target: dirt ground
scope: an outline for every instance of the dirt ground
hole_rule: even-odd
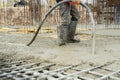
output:
[[[76,38],[81,40],[81,42],[79,43],[70,43],[64,46],[58,46],[57,44],[57,40],[56,33],[47,33],[39,34],[37,38],[31,46],[26,46],[26,45],[32,38],[34,34],[30,33],[30,34],[8,32],[0,32],[0,54],[16,54],[17,58],[30,57],[30,56],[38,59],[47,61],[52,62],[63,65],[70,65],[81,64],[98,65],[115,60],[120,58],[120,30],[99,30],[97,31],[96,40],[96,54],[92,54],[92,39],[89,31],[84,31],[77,35]],[[12,56],[12,57],[16,57],[16,56]],[[117,67],[120,67],[120,63],[119,66]],[[2,55],[1,56],[2,58]]]

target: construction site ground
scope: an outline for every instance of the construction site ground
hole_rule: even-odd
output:
[[[96,52],[94,55],[92,52],[92,42],[91,31],[81,31],[77,30],[78,32],[75,37],[76,39],[80,39],[82,41],[79,43],[67,43],[66,45],[62,46],[58,46],[57,41],[57,34],[55,30],[55,29],[43,29],[31,46],[26,46],[32,38],[34,35],[34,31],[29,31],[31,32],[26,33],[22,30],[13,29],[7,28],[1,28],[0,31],[0,59],[3,60],[11,60],[11,64],[14,61],[19,61],[24,60],[28,63],[25,63],[25,64],[33,62],[34,63],[39,62],[51,64],[52,63],[59,65],[53,68],[57,69],[56,68],[56,67],[60,68],[67,66],[77,65],[79,64],[82,70],[83,70],[90,67],[90,66],[92,67],[100,65],[103,65],[107,63],[111,63],[111,64],[108,68],[113,71],[118,71],[120,68],[120,30],[118,29],[113,30],[113,29],[96,30]],[[88,80],[90,79],[86,79],[84,80]],[[109,80],[113,80],[115,79],[111,79]],[[115,80],[117,80],[116,77]],[[73,79],[76,80],[78,79]]]
[[[92,54],[92,44],[91,31],[81,31],[80,34],[79,34],[75,36],[76,38],[81,40],[81,42],[79,43],[68,43],[67,45],[63,46],[58,46],[57,41],[57,37],[56,32],[52,33],[43,33],[38,35],[38,36],[32,45],[28,46],[26,46],[32,38],[34,34],[32,33],[27,34],[25,33],[17,33],[9,31],[5,32],[0,32],[0,53],[6,55],[11,54],[15,54],[19,56],[17,57],[26,57],[33,56],[38,59],[52,62],[63,65],[71,65],[84,63],[89,64],[95,64],[93,65],[103,64],[110,61],[120,58],[120,30],[97,30],[96,33],[96,53],[94,54]]]

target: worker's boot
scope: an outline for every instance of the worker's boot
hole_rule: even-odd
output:
[[[62,27],[64,26],[61,25],[57,27],[57,31],[58,41],[58,45],[60,46],[65,45],[65,42],[63,38],[63,28]]]
[[[67,42],[68,43],[77,43],[81,41],[79,40],[74,39],[74,37],[76,29],[77,23],[79,21],[71,21],[71,22],[69,26],[69,31],[68,38],[69,38]]]

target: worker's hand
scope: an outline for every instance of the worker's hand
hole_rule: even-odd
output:
[[[80,3],[82,1],[80,0],[72,0],[72,2]]]
[[[81,3],[81,0],[72,0],[72,1],[68,3],[78,5]]]

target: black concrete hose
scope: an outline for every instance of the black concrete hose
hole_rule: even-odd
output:
[[[41,28],[44,22],[48,16],[55,8],[64,3],[71,2],[73,0],[64,0],[66,1],[62,1],[52,7],[46,14],[44,18],[41,23],[40,23],[38,28],[34,36],[31,41],[26,45],[29,46],[30,46],[36,38],[39,32],[39,31]]]

